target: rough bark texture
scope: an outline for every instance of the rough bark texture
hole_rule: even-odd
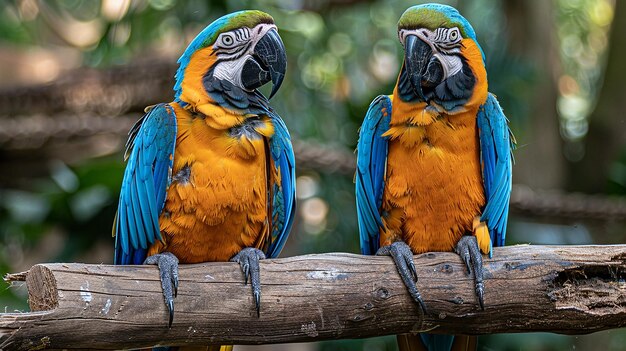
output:
[[[36,312],[0,314],[0,349],[107,349],[136,348],[154,345],[251,344],[297,342],[339,338],[353,338],[421,331],[464,334],[543,331],[567,334],[580,334],[626,326],[626,246],[522,246],[495,248],[494,259],[485,259],[486,279],[485,311],[479,310],[474,293],[473,282],[457,255],[450,253],[427,253],[415,257],[419,277],[418,286],[429,310],[425,316],[410,298],[389,257],[370,257],[339,253],[302,256],[261,261],[262,285],[261,316],[257,318],[250,288],[244,285],[238,266],[233,263],[211,263],[181,266],[180,282],[173,327],[169,329],[156,267],[149,266],[118,266],[71,264],[46,264],[33,267],[26,277],[31,307]]]

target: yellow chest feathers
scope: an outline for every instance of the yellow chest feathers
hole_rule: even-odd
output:
[[[388,176],[393,175],[407,180],[398,182],[422,188],[445,186],[446,184],[463,182],[466,186],[482,191],[482,176],[480,170],[480,156],[479,141],[475,116],[468,113],[454,116],[444,116],[427,125],[415,125],[408,123],[392,124],[386,135],[390,135],[388,163]]]
[[[387,166],[386,185],[383,197],[383,207],[388,215],[384,218],[387,229],[381,238],[383,242],[391,241],[399,237],[408,242],[416,253],[432,250],[449,250],[462,234],[471,230],[474,217],[479,215],[485,202],[479,155],[479,142],[476,124],[475,114],[467,113],[451,116],[440,116],[427,125],[417,125],[405,122],[393,124],[387,133],[390,137]]]
[[[177,117],[178,134],[177,139],[175,163],[180,165],[194,160],[188,160],[204,152],[212,153],[212,158],[231,158],[247,160],[261,156],[265,157],[265,138],[271,137],[274,133],[273,124],[267,116],[244,116],[231,113],[215,105],[208,112],[205,105],[204,113],[194,113],[176,106],[175,110]]]
[[[270,119],[264,116],[258,117],[230,115],[218,120],[217,115],[194,114],[175,105],[178,128],[171,185],[168,189],[164,211],[160,218],[160,225],[164,240],[156,243],[150,253],[169,251],[175,254],[184,263],[227,260],[244,247],[260,245],[260,238],[265,237],[269,227],[267,199],[268,192],[267,185],[272,173],[268,174],[267,139],[275,133]]]
[[[434,108],[423,104],[424,108],[417,109],[409,112],[406,108],[398,112],[404,104],[398,104],[393,106],[393,112],[389,130],[383,136],[390,136],[390,145],[398,143],[409,152],[421,155],[458,156],[479,156],[479,141],[476,123],[476,109],[453,115],[449,115],[437,112]],[[406,111],[405,118],[402,113]]]

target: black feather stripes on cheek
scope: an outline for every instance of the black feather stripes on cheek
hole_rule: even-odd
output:
[[[472,71],[465,61],[463,61],[463,67],[461,71],[445,80],[434,89],[434,96],[430,94],[435,102],[442,106],[447,110],[450,111],[462,106],[471,98],[476,81]]]
[[[410,102],[428,102],[432,101],[450,111],[462,106],[471,98],[476,81],[475,77],[468,64],[463,60],[463,69],[456,74],[442,81],[443,73],[443,69],[440,64],[435,64],[434,60],[428,64],[423,75],[420,80],[420,87],[422,91],[423,97],[422,99],[411,82],[410,76],[405,67],[403,65],[398,81],[398,94],[403,101]]]
[[[207,72],[203,78],[203,86],[206,92],[218,105],[241,110],[245,109],[250,105],[247,97],[248,94],[242,89],[237,87],[229,81],[218,79],[213,76],[213,68]]]
[[[419,102],[424,100],[420,98],[418,94],[415,90],[411,82],[407,70],[403,64],[398,81],[398,93],[401,99],[402,100],[408,102]]]
[[[233,110],[245,111],[246,113],[257,114],[266,114],[271,108],[267,99],[260,93],[256,90],[250,91],[246,91],[228,81],[215,78],[213,74],[213,69],[210,69],[203,77],[202,83],[206,93],[213,100],[214,104]]]

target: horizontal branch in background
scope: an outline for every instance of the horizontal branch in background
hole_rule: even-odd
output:
[[[327,339],[356,338],[411,332],[474,334],[543,331],[567,334],[581,334],[626,326],[626,246],[521,246],[495,248],[494,259],[485,259],[486,277],[485,311],[481,311],[476,302],[472,280],[458,256],[451,253],[427,253],[415,257],[419,278],[418,286],[429,310],[425,316],[410,298],[389,258],[337,253],[266,260],[261,263],[262,288],[261,315],[257,318],[249,286],[244,286],[241,272],[235,263],[211,263],[180,266],[180,284],[173,327],[169,329],[156,267],[70,264],[47,264],[34,266],[27,274],[6,276],[8,280],[26,279],[32,313],[0,314],[0,349],[65,348],[87,348],[110,349],[146,347],[152,345],[258,344],[315,341]]]
[[[105,69],[79,68],[66,72],[58,80],[45,84],[17,87],[5,87],[0,89],[0,119],[8,117],[36,115],[55,115],[61,113],[74,115],[79,114],[114,116],[128,112],[142,112],[145,106],[161,101],[169,101],[173,96],[174,73],[177,67],[175,60],[157,59],[151,59],[123,65],[115,66]]]
[[[62,78],[48,84],[0,89],[0,148],[14,152],[50,149],[50,145],[64,144],[69,140],[90,140],[102,144],[104,140],[94,138],[103,135],[113,137],[106,140],[105,144],[117,144],[121,148],[131,126],[140,116],[145,106],[164,101],[169,101],[172,97],[173,76],[177,66],[175,61],[160,58],[103,69],[80,68],[64,74]],[[511,198],[512,212],[534,216],[604,220],[626,220],[626,199],[606,196],[533,190],[523,185],[515,185]],[[321,143],[295,139],[294,148],[300,169],[310,169],[327,173],[336,173],[353,177],[356,161],[355,154],[341,145],[326,145]],[[64,159],[62,155],[75,154],[76,146],[71,152],[66,151],[48,157]],[[339,0],[334,6],[344,2]]]

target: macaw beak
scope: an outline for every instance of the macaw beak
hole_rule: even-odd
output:
[[[252,57],[246,61],[243,67],[241,75],[243,85],[246,89],[253,90],[271,81],[273,85],[269,98],[270,100],[280,87],[285,76],[287,61],[285,47],[280,37],[275,29],[271,29],[256,43]]]
[[[444,73],[443,68],[439,60],[435,57],[431,46],[423,40],[415,35],[408,35],[405,40],[405,64],[410,81],[416,93],[422,100],[426,100],[424,94],[430,92],[444,80]]]

